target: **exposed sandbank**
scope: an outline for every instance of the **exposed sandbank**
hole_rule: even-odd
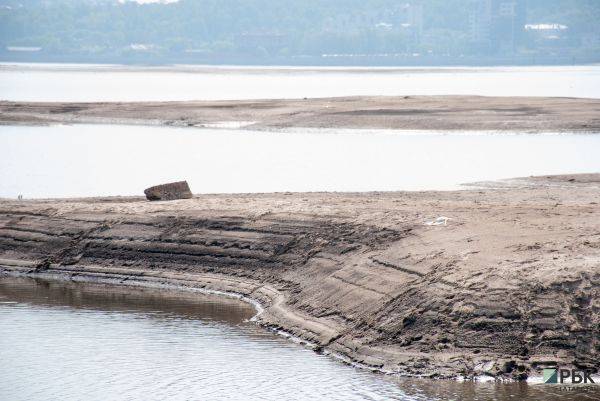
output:
[[[433,192],[201,195],[189,200],[150,203],[141,198],[19,201],[0,200],[0,270],[21,274],[68,277],[177,285],[238,293],[262,303],[265,309],[259,318],[264,324],[281,329],[357,363],[391,372],[438,377],[486,374],[520,379],[553,365],[600,368],[598,363],[600,271],[600,174],[505,180],[463,191]],[[445,225],[425,225],[441,215],[451,218]]]
[[[520,97],[438,96],[371,97],[357,97],[319,98],[288,100],[201,101],[167,102],[53,103],[31,102],[0,102],[0,124],[50,124],[55,123],[122,124],[133,124],[196,127],[245,127],[251,129],[312,128],[361,128],[413,130],[461,130],[539,132],[600,132],[600,99]]]

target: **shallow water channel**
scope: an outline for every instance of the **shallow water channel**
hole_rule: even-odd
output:
[[[274,334],[247,320],[256,313],[253,307],[237,300],[219,296],[151,289],[0,277],[0,400],[7,400],[257,400],[551,400],[588,399],[585,393],[565,395],[551,385],[542,385],[451,382],[390,377],[350,367],[328,356],[320,355],[301,345]]]

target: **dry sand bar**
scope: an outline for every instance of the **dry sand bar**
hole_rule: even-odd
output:
[[[385,371],[439,377],[488,374],[521,380],[553,364],[598,368],[598,318],[600,242],[600,175],[578,175],[521,179],[490,183],[466,191],[373,193],[296,193],[229,195],[203,195],[171,202],[149,202],[142,198],[0,201],[0,272],[7,274],[144,285],[173,285],[239,293],[260,303],[265,310],[260,316],[261,324],[286,331],[357,364]],[[443,224],[427,225],[441,215],[451,218]]]
[[[67,103],[15,102],[0,102],[0,124],[94,123],[136,124],[202,127],[207,126],[235,126],[239,123],[249,129],[274,129],[300,127],[313,128],[369,128],[415,130],[460,130],[538,132],[600,132],[600,99],[523,97],[436,96],[407,96],[403,97],[351,97],[280,100],[154,102]]]

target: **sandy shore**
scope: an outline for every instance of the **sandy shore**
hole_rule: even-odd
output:
[[[519,179],[483,184],[470,190],[450,192],[226,194],[197,196],[189,200],[151,203],[141,198],[18,201],[0,200],[0,271],[13,274],[144,285],[173,285],[236,293],[257,301],[265,308],[259,320],[269,327],[278,328],[317,345],[317,349],[337,354],[349,361],[385,371],[436,377],[483,374],[521,379],[553,365],[599,368],[600,230],[600,174]],[[426,225],[441,215],[451,218],[441,225]]]
[[[138,124],[195,127],[232,127],[245,126],[252,129],[311,128],[364,128],[422,130],[481,130],[535,132],[600,132],[600,99],[515,97],[441,96],[407,96],[403,97],[352,97],[282,100],[212,101],[117,103],[62,103],[0,102],[0,124],[42,124],[63,123],[120,124]]]

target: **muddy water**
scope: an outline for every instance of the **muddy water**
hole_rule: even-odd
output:
[[[355,369],[266,331],[247,320],[255,313],[252,307],[233,299],[195,294],[99,285],[39,281],[0,277],[0,400],[250,400],[566,400],[590,399],[586,393],[566,395],[547,385],[441,382],[427,380],[394,378]]]

